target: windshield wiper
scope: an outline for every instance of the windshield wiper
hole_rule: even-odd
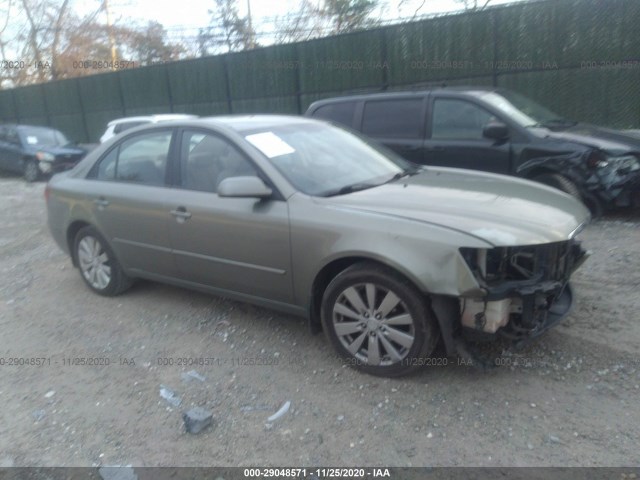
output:
[[[414,176],[422,171],[421,167],[411,167],[395,174],[386,182],[384,183],[390,183],[396,180],[406,177]]]
[[[379,186],[379,184],[371,183],[354,183],[356,184],[347,185],[337,189],[326,192],[323,196],[327,197],[346,194],[355,192]]]
[[[551,128],[549,129],[555,128],[570,127],[576,125],[578,122],[562,118],[556,118],[547,121],[529,125],[525,128]]]
[[[404,177],[407,176],[413,176],[422,171],[422,167],[412,167],[395,174],[388,180],[380,183],[356,183],[344,186],[337,189],[331,190],[323,194],[323,196],[327,197],[347,194],[379,186],[383,184],[389,183]]]

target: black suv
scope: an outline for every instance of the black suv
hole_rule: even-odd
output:
[[[596,214],[615,206],[640,205],[640,138],[618,131],[575,122],[563,118],[520,94],[503,89],[466,87],[462,88],[442,88],[426,91],[371,94],[327,99],[315,102],[308,108],[306,115],[346,125],[387,146],[408,160],[420,164],[472,169],[524,177],[556,187],[580,199]]]

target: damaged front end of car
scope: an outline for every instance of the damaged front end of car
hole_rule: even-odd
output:
[[[482,249],[461,248],[460,252],[479,284],[479,288],[463,294],[459,300],[460,335],[463,339],[473,341],[494,340],[499,336],[520,344],[538,336],[562,320],[570,311],[573,301],[569,280],[574,271],[586,260],[588,253],[582,249],[580,242],[572,238],[566,241],[539,245]]]
[[[592,153],[592,158],[598,159],[592,162],[592,176],[586,180],[588,187],[605,202],[619,207],[640,206],[640,158],[638,154],[630,153],[619,155],[607,155],[601,152]]]
[[[583,201],[593,213],[600,214],[604,210],[616,207],[640,206],[640,154],[633,152],[622,153],[618,152],[607,152],[600,149],[594,148],[585,151],[528,160],[516,170],[519,175],[529,178],[534,178],[546,172],[558,173],[573,182],[579,190]]]

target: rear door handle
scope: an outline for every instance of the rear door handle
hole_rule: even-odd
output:
[[[108,206],[110,202],[103,197],[99,197],[99,198],[93,200],[93,203],[100,209],[102,209]]]
[[[424,148],[428,151],[433,152],[440,152],[445,151],[445,147],[441,146],[427,146]]]
[[[191,218],[192,214],[191,213],[187,211],[185,207],[179,207],[174,210],[171,210],[170,213],[180,222],[182,222],[190,218]]]

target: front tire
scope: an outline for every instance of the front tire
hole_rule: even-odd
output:
[[[29,160],[25,160],[23,168],[23,174],[24,178],[28,183],[32,183],[37,181],[40,177],[40,173],[39,168],[37,161],[32,159],[27,159]]]
[[[425,360],[435,349],[438,337],[436,323],[422,294],[407,280],[392,270],[372,263],[364,262],[353,265],[336,276],[327,287],[322,300],[321,313],[324,330],[339,356],[350,366],[373,375],[391,377],[405,375],[426,364]]]
[[[74,244],[74,255],[83,280],[92,291],[104,296],[115,296],[123,292],[131,286],[131,281],[124,273],[107,242],[93,227],[88,226],[79,230],[76,236]]]
[[[534,180],[562,191],[570,195],[585,205],[590,211],[593,218],[603,215],[603,207],[600,201],[592,194],[582,194],[576,184],[566,177],[560,174],[554,173],[547,173],[535,177]]]
[[[570,180],[561,174],[551,173],[547,173],[535,177],[534,180],[562,191],[570,195],[580,201],[582,201],[582,196],[577,186]]]

